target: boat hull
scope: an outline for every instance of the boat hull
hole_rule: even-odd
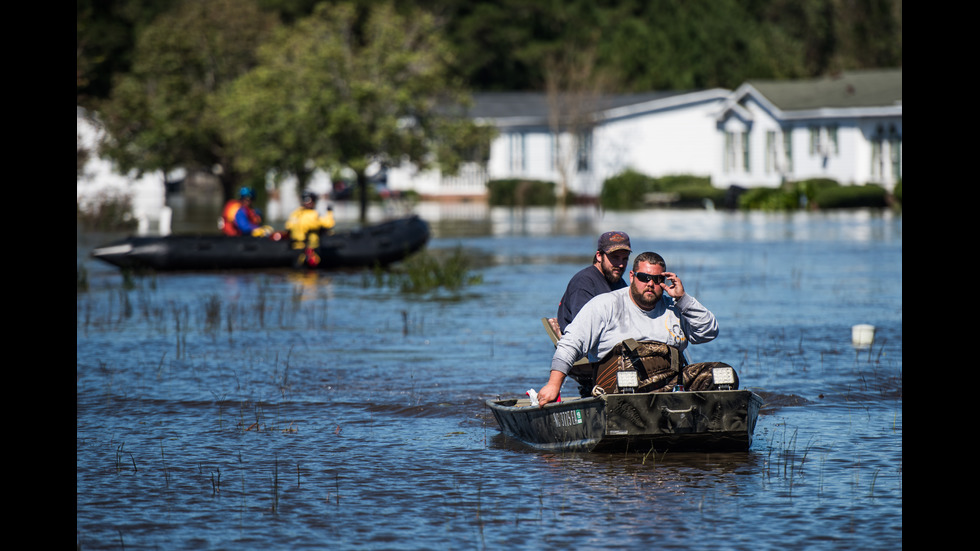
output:
[[[131,237],[94,249],[92,257],[124,269],[146,269],[158,271],[285,268],[301,266],[302,249],[293,249],[289,241],[245,236],[203,235],[172,235],[148,237]],[[430,236],[428,224],[416,215],[361,228],[336,232],[321,237],[321,245],[316,250],[321,262],[315,268],[322,269],[358,268],[385,265],[399,261],[419,250],[426,244]]]
[[[694,451],[717,452],[748,451],[763,399],[749,390],[723,390],[719,391],[610,394],[597,397],[568,399],[539,408],[526,399],[510,400],[487,400],[486,404],[491,410],[503,433],[537,449],[548,450],[598,452],[629,451]]]

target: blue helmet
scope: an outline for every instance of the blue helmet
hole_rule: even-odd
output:
[[[255,193],[251,188],[247,187],[241,187],[239,193],[240,200],[247,198],[255,200]]]

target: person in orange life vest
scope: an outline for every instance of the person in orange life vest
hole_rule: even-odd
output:
[[[319,247],[319,238],[321,230],[331,231],[335,224],[332,207],[328,207],[327,213],[321,217],[315,209],[317,197],[315,193],[306,190],[302,195],[302,204],[291,213],[285,224],[285,228],[289,230],[293,249],[314,248]]]
[[[241,206],[243,198],[252,196],[253,192],[248,187],[241,187],[238,198],[233,198],[227,201],[222,210],[222,216],[219,222],[219,227],[223,234],[231,236],[241,235],[242,233],[235,222],[235,217]]]

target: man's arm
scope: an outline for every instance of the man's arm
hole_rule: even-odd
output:
[[[674,305],[677,312],[684,325],[685,332],[691,345],[709,342],[718,336],[719,329],[716,317],[696,299],[685,293],[681,298],[675,299]]]

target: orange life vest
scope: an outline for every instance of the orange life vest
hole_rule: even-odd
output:
[[[235,216],[241,205],[241,201],[237,199],[230,199],[225,205],[222,212],[222,217],[224,221],[222,228],[222,232],[226,235],[234,236],[242,234],[235,222]]]

